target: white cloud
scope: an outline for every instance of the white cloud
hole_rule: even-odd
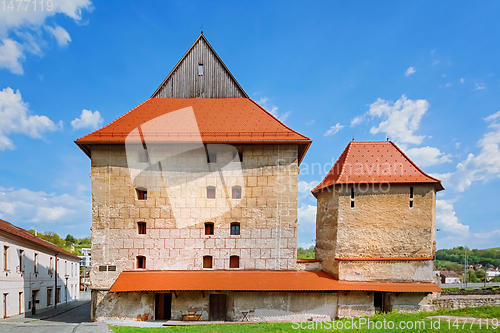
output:
[[[498,245],[497,241],[500,236],[500,229],[493,230],[486,232],[471,232],[469,226],[462,224],[456,215],[454,208],[454,200],[448,200],[438,199],[436,202],[436,227],[441,230],[437,234],[437,243],[439,248],[451,248],[459,245],[463,245],[475,248],[486,248],[496,246]]]
[[[7,136],[12,133],[18,133],[25,134],[33,138],[41,138],[43,133],[47,131],[55,131],[57,127],[52,120],[45,116],[29,115],[29,111],[28,104],[23,101],[19,89],[15,92],[9,87],[0,91],[0,151],[8,149],[15,149],[12,140]],[[58,124],[62,127],[62,122]]]
[[[21,62],[26,58],[26,54],[30,53],[42,56],[43,52],[42,49],[46,47],[45,35],[42,32],[42,27],[48,18],[62,16],[57,14],[61,14],[70,18],[77,22],[81,20],[81,15],[84,10],[91,11],[93,8],[90,0],[53,0],[49,2],[53,5],[49,11],[47,6],[48,2],[43,2],[44,10],[41,10],[41,2],[36,2],[36,7],[33,1],[28,3],[24,2],[20,3],[20,9],[16,10],[20,2],[14,1],[15,10],[0,10],[0,68],[4,68],[15,74],[23,75],[23,70]],[[69,35],[65,29],[56,25],[53,30],[47,29],[49,33],[56,37],[59,45],[64,46],[71,40]],[[7,6],[10,2],[6,1]]]
[[[341,130],[344,126],[339,123],[335,124],[337,125],[331,126],[331,128],[324,133],[324,136],[330,136],[335,134]]]
[[[73,129],[89,128],[90,129],[97,129],[101,127],[103,122],[103,119],[98,111],[93,112],[89,110],[83,109],[80,118],[76,118],[72,121],[71,122]]]
[[[23,74],[23,70],[21,62],[25,57],[22,51],[22,46],[17,42],[11,39],[7,39],[0,40],[0,68],[4,68],[10,71],[15,74]]]
[[[460,83],[464,83],[465,81],[464,77],[463,79],[462,77],[460,80]]]
[[[371,134],[384,133],[388,135],[391,139],[400,143],[420,144],[425,136],[418,136],[413,133],[419,129],[421,118],[425,114],[429,107],[429,103],[425,100],[411,100],[404,95],[393,104],[385,100],[378,98],[376,102],[370,105],[370,110],[366,113],[374,117],[384,118],[385,120],[380,123],[378,127],[373,127],[369,130]]]
[[[405,73],[405,77],[406,75],[407,77],[415,73],[416,71],[417,70],[413,67],[409,67],[406,71]]]
[[[66,47],[69,43],[71,40],[71,38],[68,32],[63,28],[57,25],[55,27],[45,26],[45,29],[51,33],[56,39],[59,46],[62,47]]]
[[[91,202],[90,197],[83,197],[79,198],[66,194],[58,195],[46,193],[42,191],[35,192],[28,189],[18,189],[10,188],[8,189],[0,187],[0,217],[10,222],[22,221],[32,223],[56,223],[54,222],[74,223],[83,216],[87,216],[90,222]]]
[[[411,158],[411,160],[414,162],[420,167],[425,167],[439,164],[448,162],[452,162],[451,161],[450,155],[445,154],[441,152],[438,148],[426,146],[427,147],[413,148],[409,149],[404,152]]]
[[[500,110],[484,119],[488,124],[489,132],[485,133],[478,143],[481,151],[476,155],[470,153],[465,160],[457,164],[455,172],[451,173],[450,178],[450,185],[460,192],[464,191],[473,183],[479,181],[486,182],[500,178]]]
[[[357,125],[363,122],[364,120],[364,115],[360,115],[362,116],[357,116],[352,119],[350,124],[351,126],[352,127]]]
[[[291,112],[292,111],[288,111],[284,113],[280,114],[278,111],[278,107],[274,105],[270,102],[269,98],[265,97],[262,97],[257,103],[274,116],[282,122],[285,122],[288,117],[290,116]]]
[[[475,86],[475,90],[481,90],[486,89],[486,86],[483,84],[476,83]]]

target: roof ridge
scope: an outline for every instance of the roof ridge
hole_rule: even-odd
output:
[[[408,160],[415,168],[425,176],[432,179],[433,180],[438,182],[442,182],[439,179],[432,177],[427,174],[418,167],[403,151],[396,145],[391,141],[387,141],[389,142]]]
[[[299,135],[304,138],[313,141],[308,137],[307,137],[300,133],[292,129],[286,125],[276,117],[273,115],[252,99],[248,97],[244,99],[247,99],[251,101],[268,115],[275,119],[277,121],[284,127],[289,130]]]

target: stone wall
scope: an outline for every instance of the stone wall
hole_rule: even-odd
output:
[[[213,269],[229,269],[229,259],[232,254],[240,257],[240,269],[294,269],[296,264],[297,234],[297,186],[298,180],[297,145],[246,145],[242,146],[208,145],[207,151],[217,153],[217,162],[208,164],[205,149],[175,145],[148,146],[150,164],[140,162],[138,151],[136,155],[131,148],[119,145],[92,145],[92,190],[93,194],[92,261],[91,279],[94,287],[109,288],[122,270],[136,269],[136,256],[146,256],[146,269],[163,270],[182,270],[203,269],[203,255],[213,256]],[[214,235],[205,235],[204,222],[214,222]],[[240,235],[231,235],[230,226],[232,222],[240,222]],[[233,199],[231,191],[235,185],[242,187],[241,199]],[[147,189],[147,200],[139,200],[136,191],[137,187]],[[216,199],[207,199],[207,186],[214,186],[216,190]],[[137,222],[146,222],[147,234],[138,234]],[[99,271],[100,265],[116,265],[116,271]],[[238,151],[243,157],[243,162],[235,162],[232,151]]]
[[[411,257],[433,257],[435,250],[435,189],[431,184],[355,184],[354,208],[351,208],[351,186],[336,185],[335,190],[331,187],[317,193],[317,205],[318,209],[316,225],[317,258],[321,260],[323,269],[341,280],[350,280],[371,281],[375,280],[400,281],[432,281],[432,265],[430,260],[422,262],[416,261],[338,261],[334,258],[388,258]],[[414,187],[413,207],[410,207],[410,186]]]
[[[456,309],[468,307],[491,306],[500,306],[500,295],[441,295],[430,301],[428,309],[430,311],[434,311],[440,308],[449,309]]]

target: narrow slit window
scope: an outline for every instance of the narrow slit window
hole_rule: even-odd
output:
[[[208,186],[207,189],[207,199],[215,199],[216,195],[216,190],[214,186]]]
[[[351,208],[354,208],[354,187],[353,188],[352,186],[350,195],[351,201]]]
[[[8,270],[8,248],[9,248],[8,246],[4,246],[4,270]]]
[[[203,259],[203,268],[212,268],[212,256],[204,256]]]
[[[147,200],[147,190],[145,189],[138,189],[136,190],[137,192],[137,196],[138,200]]]
[[[38,273],[38,254],[35,253],[34,256],[34,273]]]
[[[208,222],[206,223],[205,224],[205,235],[214,235],[214,223]]]
[[[414,188],[412,187],[410,187],[410,198],[409,207],[412,208],[413,206],[414,192]]]
[[[138,233],[141,234],[146,234],[146,223],[144,222],[139,222],[137,223],[138,227]]]
[[[232,199],[241,199],[241,186],[233,186],[232,189]]]
[[[146,267],[146,257],[142,256],[137,256],[137,269],[145,269]]]
[[[24,256],[24,252],[25,251],[21,250],[19,252],[19,269],[22,273],[24,270],[24,259],[23,261]]]
[[[239,268],[239,256],[230,256],[230,266],[228,267],[233,268]]]
[[[232,222],[234,223],[231,223],[231,235],[240,235],[240,223],[236,222]]]
[[[203,64],[199,64],[198,67],[198,75],[201,76],[204,74],[204,66]]]

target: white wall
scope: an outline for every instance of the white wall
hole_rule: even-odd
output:
[[[55,252],[16,237],[5,234],[0,234],[0,285],[1,309],[0,318],[3,318],[6,312],[8,317],[24,313],[31,313],[30,303],[31,299],[32,291],[38,291],[36,309],[43,309],[48,307],[47,302],[47,289],[53,288],[50,307],[54,306],[54,303],[56,291],[54,290],[55,280],[55,271],[50,275],[50,261],[52,257],[52,268],[54,268],[54,258]],[[65,290],[67,293],[67,302],[78,299],[79,291],[79,260],[67,257],[60,256],[58,266],[58,275],[57,284],[61,289],[61,293],[60,304],[66,302]],[[7,245],[7,266],[5,266],[4,249]],[[37,274],[35,271],[35,254],[37,254]],[[20,251],[23,251],[22,256],[22,263],[20,266]],[[4,297],[6,297],[6,311],[5,313]],[[68,278],[66,283],[66,275]],[[67,282],[67,290],[65,287]]]

